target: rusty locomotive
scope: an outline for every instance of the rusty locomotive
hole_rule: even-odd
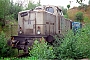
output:
[[[44,6],[39,6],[32,10],[28,10],[22,11],[18,13],[18,36],[12,36],[10,41],[9,41],[12,47],[14,47],[18,49],[18,50],[22,49],[20,50],[24,50],[25,53],[28,53],[28,48],[30,45],[31,47],[33,43],[36,38],[39,39],[43,37],[47,42],[52,43],[54,39],[53,38],[54,35],[59,34],[64,34],[69,30],[72,28],[72,21],[70,20],[65,19],[63,16],[62,9],[60,7],[51,5],[42,5]]]

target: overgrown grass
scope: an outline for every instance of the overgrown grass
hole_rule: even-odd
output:
[[[0,60],[40,60],[35,57],[31,57],[21,58],[12,57],[14,58],[0,58]]]

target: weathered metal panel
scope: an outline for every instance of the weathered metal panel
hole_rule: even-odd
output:
[[[44,34],[45,33],[43,27],[44,29],[43,17],[43,12],[36,12],[36,33],[37,35],[37,31],[40,30],[41,34]],[[37,28],[40,27],[40,29]]]
[[[35,24],[35,12],[31,12],[27,14],[29,15],[27,16],[25,16],[24,19],[24,34],[28,35],[33,34],[34,34],[34,30],[32,29],[34,29],[33,25]]]
[[[18,15],[18,19],[19,27],[21,27],[23,32],[23,34],[24,34],[28,35],[33,34],[33,24],[35,24],[35,12],[30,11],[28,10],[29,11],[25,11],[29,14],[22,17],[20,14],[24,12],[20,12]],[[19,31],[19,28],[18,29]]]
[[[65,19],[62,15],[61,20],[60,26],[61,30],[61,34],[64,34],[65,30]]]
[[[44,12],[44,22],[46,25],[46,30],[45,28],[46,32],[47,36],[49,34],[54,34],[55,32],[55,24],[56,16],[47,12]]]
[[[67,32],[68,30],[69,32],[70,28],[70,20],[64,19],[66,20],[65,31],[65,35]]]
[[[28,12],[28,15],[23,17],[20,17],[19,15],[19,21],[18,21],[21,28],[22,26],[23,30],[23,31],[25,35],[33,35],[37,34],[38,27],[39,25],[41,34],[45,34],[44,27],[45,29],[45,25],[43,21],[44,20],[43,17],[43,13],[45,12],[32,11],[34,12]]]

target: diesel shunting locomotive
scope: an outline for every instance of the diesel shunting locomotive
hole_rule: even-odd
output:
[[[16,48],[20,50],[21,49],[25,51],[23,52],[28,52],[28,47],[32,46],[33,43],[36,38],[38,39],[44,37],[47,42],[52,43],[54,39],[53,36],[57,34],[66,34],[67,31],[71,29],[72,29],[72,21],[64,18],[62,10],[60,7],[51,5],[42,5],[44,6],[39,6],[35,8],[36,9],[22,11],[18,13],[18,36],[12,36],[10,41],[8,42],[11,42],[11,46]]]

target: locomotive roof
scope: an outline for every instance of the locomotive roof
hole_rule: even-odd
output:
[[[47,7],[52,7],[56,8],[60,10],[62,10],[60,7],[60,6],[48,5],[41,5],[43,6],[39,6],[34,9],[38,8],[42,8],[43,9]]]
[[[61,11],[63,10],[58,6],[50,5],[41,5],[43,6],[39,6],[34,9],[35,10],[39,9],[40,8],[43,10],[45,10],[46,7],[52,7],[57,9]],[[31,10],[27,10],[23,11],[18,12],[20,13],[25,12],[29,12]],[[33,10],[33,9],[32,8],[32,10]]]

